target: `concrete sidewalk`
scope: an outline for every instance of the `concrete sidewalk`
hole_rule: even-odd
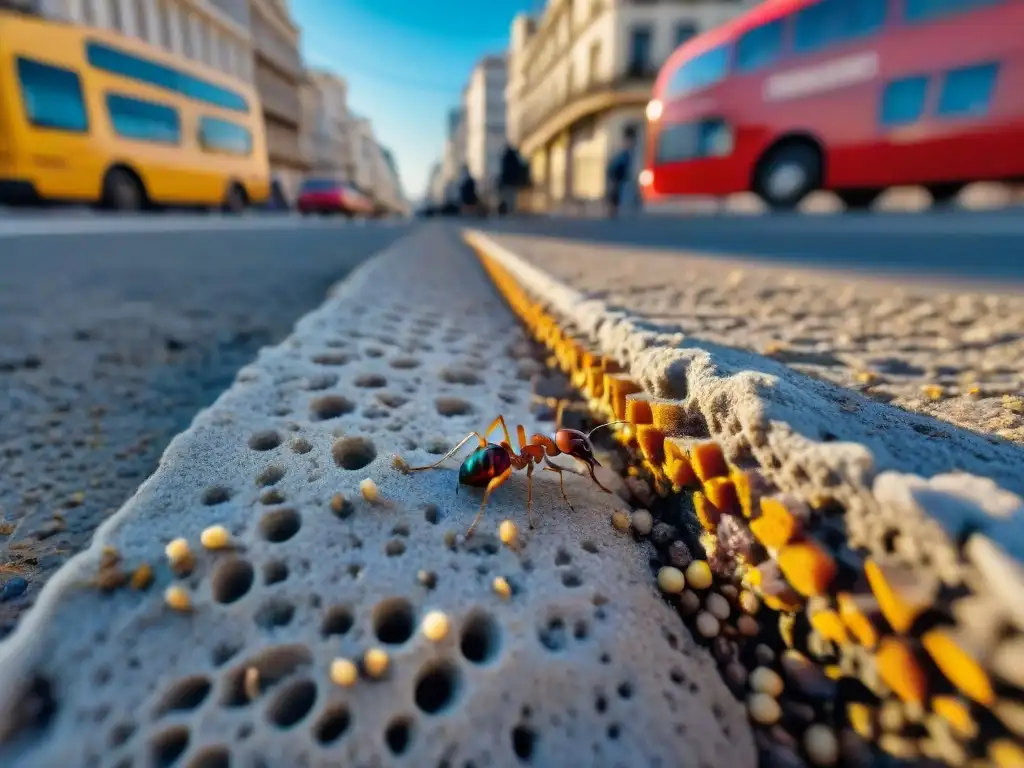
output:
[[[755,748],[743,706],[730,695],[707,651],[697,647],[673,610],[654,590],[646,548],[608,523],[620,501],[575,476],[565,482],[576,512],[567,510],[551,473],[537,472],[533,488],[537,530],[526,530],[524,477],[517,473],[493,498],[477,536],[463,544],[457,538],[478,510],[479,492],[456,493],[458,461],[434,472],[404,475],[391,464],[397,454],[412,465],[430,463],[471,430],[482,430],[498,414],[533,431],[551,431],[530,415],[530,377],[538,368],[511,313],[501,305],[474,256],[442,226],[427,226],[351,273],[322,307],[299,322],[293,335],[238,373],[236,383],[167,448],[157,471],[125,506],[99,529],[93,545],[58,572],[15,634],[0,649],[0,762],[6,767],[142,765],[397,766],[407,753],[412,765],[541,766],[755,765]],[[519,524],[521,539],[516,549],[502,545],[495,533],[506,517]],[[232,548],[204,549],[201,532],[224,525]],[[180,536],[188,540],[191,555],[170,559],[164,548]]]

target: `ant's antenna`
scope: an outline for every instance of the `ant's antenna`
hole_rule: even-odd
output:
[[[599,425],[591,430],[587,435],[588,439],[597,431],[603,428],[618,424],[624,424],[629,422],[622,420],[618,421],[614,421]]]

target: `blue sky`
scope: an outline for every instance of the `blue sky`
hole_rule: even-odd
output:
[[[532,0],[318,0],[290,0],[291,12],[302,31],[302,50],[307,66],[327,68],[343,76],[349,84],[349,108],[371,119],[378,140],[394,152],[407,196],[417,198],[424,192],[431,164],[438,159],[444,142],[447,111],[459,103],[461,90],[475,62],[484,54],[506,50],[511,19],[518,11],[538,9],[542,3]]]

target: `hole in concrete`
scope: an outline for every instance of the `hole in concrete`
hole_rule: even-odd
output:
[[[390,598],[380,602],[375,608],[373,614],[373,626],[376,637],[383,643],[395,645],[404,643],[410,639],[415,629],[415,611],[413,605],[407,600],[403,598]]]
[[[633,694],[633,688],[631,684],[627,681],[620,684],[617,689],[618,694],[621,698],[626,699],[630,699]]]
[[[248,593],[254,581],[254,569],[248,561],[240,557],[232,556],[217,563],[211,575],[211,589],[214,599],[218,602],[224,604],[230,604],[240,599]]]
[[[589,635],[589,628],[586,622],[581,619],[576,622],[574,626],[573,637],[578,640],[585,640]]]
[[[392,539],[385,545],[385,554],[390,557],[401,556],[406,550],[406,544],[400,539]]]
[[[216,645],[212,652],[211,657],[212,662],[215,667],[219,667],[231,660],[241,649],[241,645],[225,642],[221,642]]]
[[[320,391],[328,389],[338,383],[338,375],[331,373],[322,373],[310,377],[307,381],[306,388],[311,391]]]
[[[274,485],[282,479],[286,475],[286,470],[282,467],[275,465],[270,465],[262,470],[256,477],[256,484],[260,487],[266,487]]]
[[[200,706],[210,693],[212,686],[211,681],[203,676],[196,675],[185,678],[174,683],[171,687],[161,698],[154,710],[154,717],[161,717],[170,712],[177,711],[190,711]]]
[[[264,538],[271,542],[278,543],[286,541],[294,536],[301,529],[301,519],[297,511],[290,508],[283,508],[265,512],[260,520],[259,527]]]
[[[377,400],[383,405],[389,408],[398,408],[404,405],[408,402],[408,398],[397,394],[379,393],[376,396]]]
[[[274,489],[270,489],[261,493],[259,499],[260,503],[266,505],[282,504],[286,499],[284,495],[280,490]]]
[[[349,632],[354,623],[354,617],[349,607],[345,606],[333,606],[326,612],[321,625],[321,635],[325,637],[344,635]]]
[[[287,728],[295,725],[307,716],[314,706],[317,696],[317,688],[315,683],[307,678],[289,683],[281,689],[271,702],[267,709],[267,718],[278,727]]]
[[[279,446],[282,441],[280,436],[276,430],[267,430],[253,434],[248,441],[249,446],[252,450],[259,451],[266,451],[271,450]]]
[[[592,554],[596,554],[599,550],[598,545],[592,541],[588,540],[584,540],[581,545],[584,550],[585,551]]]
[[[384,351],[378,347],[367,347],[362,351],[367,357],[372,358],[379,358],[384,355]]]
[[[318,718],[313,728],[314,736],[318,743],[325,745],[332,744],[342,737],[350,727],[351,721],[350,711],[346,705],[339,703],[335,703],[328,707]]]
[[[190,730],[184,726],[177,726],[167,729],[155,735],[151,741],[152,762],[160,768],[170,768],[187,749],[190,738]]]
[[[419,675],[415,685],[415,701],[418,708],[428,714],[436,714],[453,705],[457,697],[460,680],[457,667],[449,662],[443,662],[426,667]]]
[[[313,446],[309,441],[304,438],[297,438],[290,442],[290,447],[293,452],[300,455],[308,453],[312,450]]]
[[[474,411],[472,404],[467,400],[460,398],[447,396],[438,398],[435,402],[438,413],[446,417],[452,417],[472,414]]]
[[[288,578],[289,572],[288,566],[284,561],[276,560],[272,560],[265,563],[262,568],[264,581],[265,585],[273,585],[284,581]]]
[[[423,450],[432,455],[443,455],[449,450],[450,446],[444,439],[436,437],[430,437],[423,442]]]
[[[493,617],[486,613],[479,611],[471,614],[467,619],[463,627],[460,645],[463,656],[468,660],[476,664],[484,664],[496,658],[500,649],[501,632],[499,624]]]
[[[427,522],[434,525],[438,524],[440,517],[440,508],[433,504],[427,504],[423,506],[424,518]]]
[[[411,744],[412,736],[413,724],[410,718],[402,716],[394,719],[388,724],[385,733],[385,742],[392,754],[399,756],[405,753]]]
[[[394,526],[392,530],[392,534],[396,536],[408,537],[410,533],[410,530],[408,525],[404,523],[399,523]]]
[[[359,470],[370,464],[377,457],[376,448],[373,442],[368,438],[360,436],[348,436],[335,441],[332,447],[332,456],[337,466],[347,470]]]
[[[365,373],[356,377],[353,382],[354,386],[361,388],[381,388],[387,386],[387,380],[382,375],[373,373]]]
[[[135,723],[127,722],[116,724],[111,730],[108,737],[108,743],[111,748],[115,749],[127,743],[128,741],[136,731]]]
[[[453,384],[476,385],[482,382],[481,378],[473,371],[467,368],[450,367],[442,369],[440,376],[443,381]]]
[[[557,551],[555,559],[555,566],[564,566],[570,564],[572,560],[571,555],[566,549],[560,547]]]
[[[567,570],[561,573],[561,580],[564,586],[571,588],[575,588],[581,586],[583,582],[581,576],[576,570],[572,569],[573,570]]]
[[[566,629],[564,621],[559,617],[554,617],[549,620],[544,627],[539,630],[538,636],[541,643],[544,647],[553,652],[557,652],[563,650],[566,646]]]
[[[280,598],[274,598],[264,603],[254,614],[254,621],[260,628],[271,629],[289,625],[294,617],[295,607],[291,602]]]
[[[206,487],[203,492],[201,498],[202,505],[210,506],[217,505],[228,501],[231,497],[232,493],[228,488],[217,485]]]
[[[519,725],[512,729],[511,735],[513,750],[520,761],[527,763],[531,761],[534,753],[537,738],[535,733],[532,729],[525,725]]]
[[[249,669],[256,669],[259,690],[263,692],[300,669],[312,663],[312,655],[308,648],[302,645],[292,644],[267,648],[231,669],[224,677],[220,703],[227,707],[238,707],[247,705],[251,700],[246,685],[246,677]]]
[[[412,369],[420,366],[420,360],[410,356],[405,356],[392,359],[390,362],[391,367],[398,369]]]
[[[341,366],[347,364],[352,359],[350,355],[341,353],[325,353],[313,356],[312,361],[316,364],[327,366]]]
[[[338,395],[325,395],[314,399],[311,403],[311,412],[314,420],[320,421],[333,419],[352,412],[355,408],[355,404],[345,397]]]
[[[230,750],[224,746],[208,746],[200,750],[187,764],[187,768],[231,768],[231,757]]]

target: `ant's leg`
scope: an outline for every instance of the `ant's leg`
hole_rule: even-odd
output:
[[[545,471],[552,471],[558,473],[561,494],[564,500],[571,511],[575,513],[575,510],[566,493],[564,487],[564,471],[568,471],[551,462],[549,460],[544,468]]]
[[[531,461],[527,468],[526,478],[527,480],[527,510],[528,524],[530,529],[536,528],[532,512],[532,475],[534,470],[535,464]]]
[[[503,432],[505,442],[511,445],[512,443],[512,439],[503,416],[499,415],[490,425],[483,435],[489,436],[492,431],[500,426]]]
[[[451,450],[440,459],[431,465],[416,467],[409,467],[407,471],[411,472],[427,470],[435,468],[456,453],[474,436],[480,441],[481,447],[487,444],[487,440],[479,433],[475,432],[471,432]]]
[[[490,480],[486,488],[479,511],[465,534],[466,539],[470,538],[483,516],[487,502],[491,493],[505,483],[512,474],[514,468],[510,467],[503,472]]]

